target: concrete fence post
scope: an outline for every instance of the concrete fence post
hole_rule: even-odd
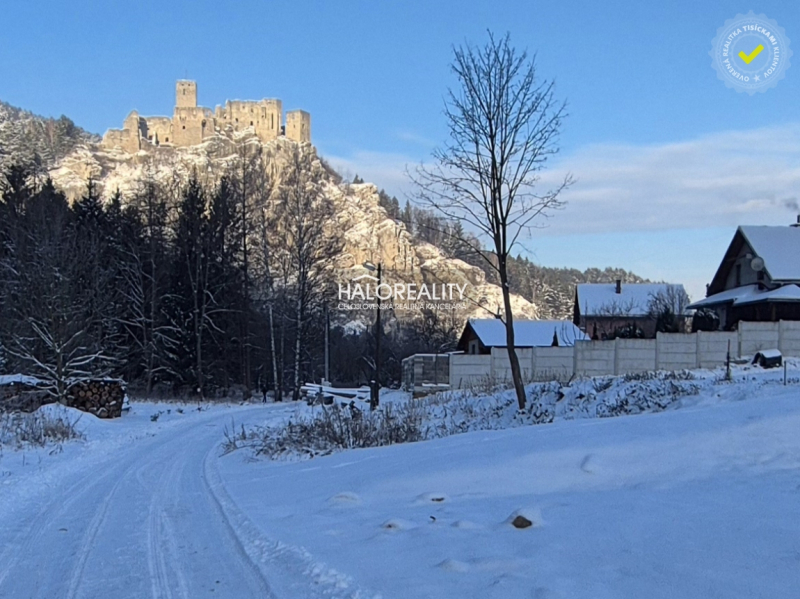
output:
[[[660,356],[659,345],[660,347],[659,337],[660,333],[656,332],[655,355],[655,371],[661,370],[660,363]]]
[[[785,342],[786,336],[786,331],[787,325],[785,320],[779,320],[778,325],[778,348],[782,355],[786,356],[788,352],[787,351],[787,347],[788,343]]]
[[[743,354],[743,336],[744,338],[743,331],[743,326],[741,321],[737,327],[737,341],[738,345],[737,350],[737,356],[741,357]]]
[[[696,339],[695,348],[695,367],[700,369],[701,365],[701,343],[700,338],[703,331],[697,331],[695,334],[695,341]]]
[[[580,343],[580,341],[575,341],[573,347],[574,348],[573,355],[573,372],[575,376],[579,376],[580,374],[578,367],[578,358]]]

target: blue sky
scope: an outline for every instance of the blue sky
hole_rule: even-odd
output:
[[[447,134],[442,116],[443,97],[452,81],[448,68],[454,43],[485,41],[487,29],[511,34],[513,43],[536,53],[541,76],[556,79],[557,95],[569,102],[569,115],[561,139],[561,153],[552,165],[551,177],[570,170],[579,181],[566,195],[569,205],[523,245],[533,258],[550,266],[621,266],[648,277],[684,282],[696,298],[710,279],[737,224],[783,224],[795,219],[800,171],[800,66],[791,67],[777,87],[753,96],[737,93],[717,79],[708,52],[717,30],[729,18],[752,9],[777,21],[800,49],[800,3],[773,0],[761,2],[523,1],[295,1],[241,0],[231,3],[165,0],[56,2],[5,0],[0,41],[0,99],[41,114],[70,116],[78,124],[97,133],[118,125],[133,107],[145,114],[171,114],[175,78],[197,79],[201,104],[211,107],[228,99],[282,98],[285,109],[302,108],[312,112],[313,139],[321,154],[350,174],[356,173],[403,198],[410,188],[404,177],[405,165],[424,161]]]

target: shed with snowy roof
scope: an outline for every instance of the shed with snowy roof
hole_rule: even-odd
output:
[[[774,322],[781,320],[800,320],[800,216],[796,224],[789,226],[739,226],[707,290],[707,297],[691,304],[690,308],[698,310],[707,309],[716,313],[720,328],[727,330],[734,329],[739,321]]]
[[[558,320],[515,320],[514,325],[514,342],[516,348],[544,347],[551,346],[572,346],[576,340],[588,340],[587,336],[571,322]],[[507,348],[506,325],[501,319],[468,319],[457,346],[458,350],[468,354],[489,354],[492,347]]]

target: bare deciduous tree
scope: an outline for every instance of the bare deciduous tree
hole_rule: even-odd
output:
[[[241,282],[239,315],[242,380],[248,395],[252,387],[251,374],[252,367],[251,302],[253,294],[253,281],[258,278],[254,266],[254,248],[258,246],[258,235],[255,224],[257,214],[265,209],[269,193],[270,184],[266,161],[261,144],[241,142],[237,146],[237,159],[233,166],[230,179],[235,196],[234,219],[233,225],[237,259],[241,273]]]
[[[275,190],[274,207],[275,230],[281,237],[281,248],[273,249],[284,256],[278,259],[286,265],[288,294],[294,305],[295,342],[293,376],[293,399],[299,399],[301,383],[302,363],[306,354],[311,312],[321,307],[331,280],[330,266],[343,248],[343,240],[335,225],[335,209],[331,201],[323,192],[322,168],[312,155],[293,148],[291,157]]]
[[[685,332],[687,307],[691,302],[682,285],[668,284],[660,291],[650,295],[648,306],[648,315],[656,321],[656,330],[660,332]]]
[[[497,40],[490,32],[488,41],[482,49],[469,45],[455,48],[452,66],[459,87],[450,90],[445,109],[450,138],[446,145],[434,153],[434,165],[421,167],[411,176],[420,190],[421,199],[448,217],[465,222],[490,243],[488,250],[468,239],[462,239],[496,271],[502,287],[506,333],[512,376],[520,409],[525,408],[525,396],[519,362],[515,349],[513,321],[508,272],[508,259],[520,236],[538,225],[538,220],[563,205],[560,194],[573,180],[568,176],[554,188],[540,193],[537,184],[547,159],[558,151],[557,140],[565,113],[565,104],[555,101],[553,81],[539,81],[534,58],[512,47],[509,36]]]

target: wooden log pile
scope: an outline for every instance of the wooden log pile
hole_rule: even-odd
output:
[[[8,385],[0,385],[0,401],[10,401],[18,397],[22,394],[35,389],[35,387],[22,384],[10,384]]]
[[[116,379],[93,379],[72,383],[67,390],[66,405],[91,413],[100,418],[115,418],[121,416],[126,390],[124,381]],[[56,402],[56,396],[48,392],[46,383],[26,375],[1,375],[0,380],[0,411],[11,412],[33,412],[43,405]]]
[[[32,412],[44,405],[53,401],[52,397],[47,392],[42,390],[31,384],[21,383],[13,383],[15,384],[0,385],[0,411],[7,412]]]
[[[122,381],[111,379],[99,379],[76,383],[69,387],[67,405],[92,414],[100,418],[115,418],[121,416],[125,393],[125,386]]]

